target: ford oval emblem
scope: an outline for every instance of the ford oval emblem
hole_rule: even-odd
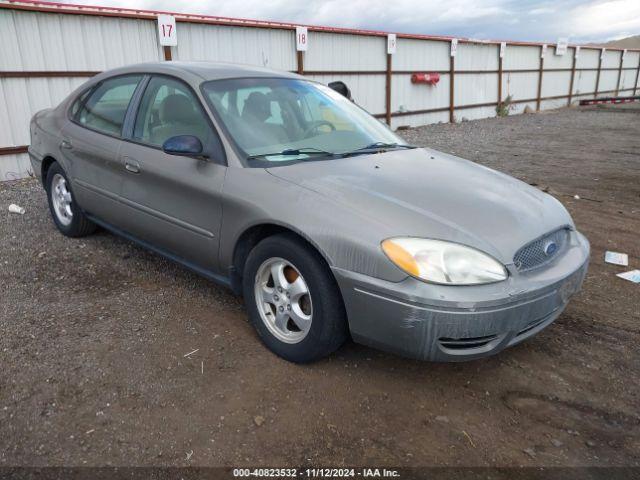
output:
[[[557,251],[558,247],[556,243],[552,241],[549,242],[544,245],[544,252],[546,256],[550,256],[554,254]]]

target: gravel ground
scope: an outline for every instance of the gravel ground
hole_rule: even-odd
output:
[[[602,263],[605,249],[630,253],[630,268],[640,268],[640,113],[636,107],[559,110],[540,114],[430,126],[402,132],[408,141],[456,154],[513,175],[550,192],[563,202],[592,243],[592,265],[582,291],[554,324],[533,339],[491,358],[463,364],[431,364],[407,360],[350,343],[329,358],[309,366],[296,366],[276,358],[263,347],[247,323],[242,302],[223,289],[159,257],[103,231],[78,241],[61,236],[50,221],[43,189],[33,180],[0,184],[0,456],[0,466],[89,465],[236,465],[393,465],[397,466],[640,465],[640,287],[614,276],[626,269]],[[24,216],[5,213],[10,202],[26,207]]]

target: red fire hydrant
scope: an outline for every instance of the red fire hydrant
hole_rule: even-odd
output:
[[[437,73],[414,73],[411,77],[411,82],[415,84],[423,84],[434,85],[438,83],[440,79],[440,75]]]

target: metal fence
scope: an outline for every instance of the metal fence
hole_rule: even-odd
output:
[[[613,95],[630,96],[639,91],[640,51],[571,45],[563,55],[557,55],[556,46],[525,42],[503,42],[416,35],[398,34],[394,54],[387,53],[388,33],[382,32],[308,26],[308,51],[297,51],[294,24],[193,15],[176,14],[178,42],[176,47],[161,47],[158,40],[157,15],[162,12],[67,5],[26,1],[0,0],[0,172],[0,180],[18,178],[28,174],[29,164],[26,151],[29,140],[28,121],[36,111],[58,104],[72,89],[100,71],[137,62],[171,60],[227,61],[252,64],[301,73],[311,79],[325,83],[340,79],[350,86],[356,102],[393,128],[495,116],[498,104],[510,98],[510,113],[520,113],[527,107],[536,110],[566,106],[579,99]],[[441,80],[435,85],[413,84],[410,75],[421,72],[437,73]],[[451,43],[458,44],[453,57]]]

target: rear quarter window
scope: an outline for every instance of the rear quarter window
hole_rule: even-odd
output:
[[[124,76],[106,80],[87,94],[87,98],[81,95],[72,108],[72,115],[76,122],[92,129],[112,135],[120,136],[128,107],[136,88],[142,78],[141,74],[133,76]]]

